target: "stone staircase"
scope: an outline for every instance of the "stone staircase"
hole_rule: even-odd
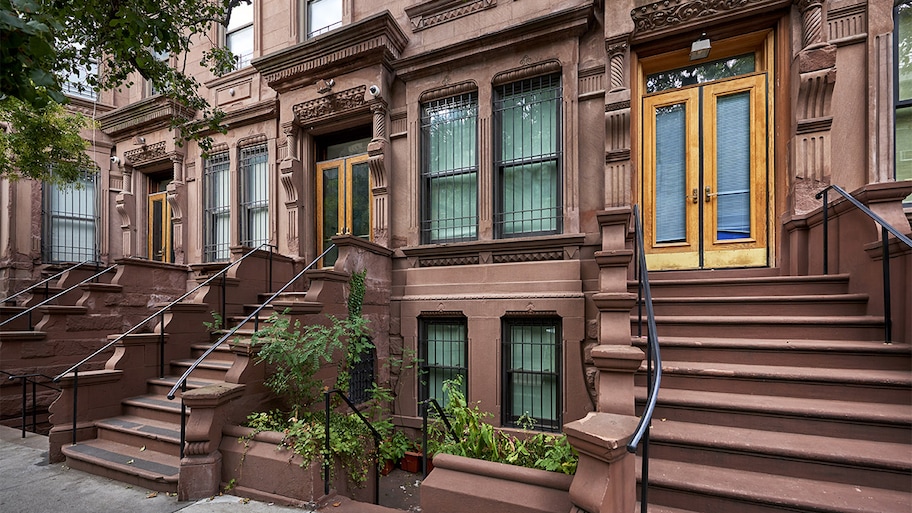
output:
[[[177,493],[180,459],[180,427],[181,403],[179,396],[170,401],[166,396],[179,377],[209,346],[205,344],[193,345],[190,358],[171,361],[167,377],[147,379],[147,394],[130,397],[122,401],[120,415],[94,421],[96,438],[80,442],[76,445],[62,446],[69,467],[158,491]],[[222,344],[195,370],[187,384],[189,389],[222,383],[235,357],[226,344]]]
[[[912,356],[909,345],[883,343],[883,317],[867,315],[867,296],[849,292],[849,276],[778,277],[776,269],[654,273],[650,276],[663,361],[663,379],[651,432],[649,475],[650,513],[728,512],[763,513],[782,511],[909,513],[912,502]],[[646,401],[644,367],[636,378],[638,408]],[[645,349],[642,338],[633,342]],[[637,334],[635,311],[633,333]]]

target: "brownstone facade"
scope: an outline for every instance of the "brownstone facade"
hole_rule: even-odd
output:
[[[854,194],[904,234],[911,231],[902,203],[912,185],[894,180],[894,11],[890,3],[860,0],[620,1],[451,0],[372,2],[341,0],[336,23],[321,31],[308,16],[320,2],[253,0],[250,56],[233,72],[218,78],[195,66],[209,42],[202,42],[186,59],[210,102],[226,111],[227,134],[211,134],[215,145],[205,156],[196,144],[179,144],[166,126],[175,109],[136,79],[136,86],[72,104],[98,120],[99,128],[87,134],[98,169],[91,257],[104,262],[146,258],[168,269],[227,260],[235,247],[268,243],[297,264],[312,262],[335,234],[357,235],[391,251],[388,315],[379,316],[379,356],[420,359],[426,375],[402,373],[396,413],[399,425],[420,426],[418,400],[433,394],[443,378],[464,374],[468,397],[492,413],[495,425],[517,426],[523,412],[532,415],[539,428],[556,430],[593,412],[634,415],[632,371],[630,313],[637,297],[627,289],[632,277],[629,208],[636,203],[644,208],[649,266],[671,272],[740,269],[789,277],[822,273],[820,190],[833,183]],[[16,291],[33,282],[54,262],[46,196],[37,182],[2,183],[0,194],[0,290]],[[831,272],[852,274],[851,290],[872,295],[866,314],[881,315],[877,228],[869,220],[844,215],[831,248]],[[893,341],[912,343],[910,250],[894,243]],[[723,174],[743,164],[745,192],[724,183]],[[688,54],[697,40],[708,40],[710,55],[693,61]],[[212,42],[224,41],[224,29],[213,27]],[[723,226],[728,210],[741,220]],[[730,157],[731,147],[748,153]],[[604,346],[624,347],[616,355]]]

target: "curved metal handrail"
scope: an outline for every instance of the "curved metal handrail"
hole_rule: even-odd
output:
[[[95,259],[88,259],[75,264],[55,274],[16,293],[0,300],[0,302],[9,302],[18,296],[38,287],[44,285],[54,279],[57,278],[65,273],[94,260]]]
[[[81,366],[108,349],[115,344],[134,332],[146,323],[185,299],[228,271],[264,246],[268,246],[272,249],[272,245],[265,243],[251,250],[239,259],[233,262],[195,287],[191,290],[158,310],[135,325],[82,360],[55,377],[53,381],[57,382],[67,374],[73,372]]]
[[[829,205],[828,190],[835,190],[847,200],[881,226],[882,262],[883,297],[884,305],[884,343],[892,343],[892,323],[890,279],[890,267],[889,263],[890,257],[888,234],[893,234],[899,241],[912,248],[912,239],[903,234],[843,189],[837,185],[829,185],[815,195],[815,199],[823,199],[823,274],[828,275],[828,217]]]
[[[32,387],[32,432],[37,433],[37,385],[60,393],[60,388],[49,385],[45,382],[38,381],[32,378],[44,378],[48,380],[52,379],[51,377],[40,373],[18,374],[14,374],[0,370],[0,374],[8,376],[8,380],[20,380],[22,386],[21,407],[21,438],[26,438],[28,384],[31,383]]]
[[[649,445],[649,431],[661,384],[662,370],[662,364],[650,286],[644,248],[644,239],[639,205],[635,205],[633,212],[634,216],[635,242],[637,249],[637,265],[639,272],[639,290],[646,308],[647,326],[647,349],[646,353],[647,369],[647,398],[646,405],[635,430],[626,447],[629,453],[635,453],[642,440],[642,450],[641,495],[640,499],[641,509],[643,513],[647,511]]]
[[[117,268],[119,264],[113,264],[113,265],[89,277],[59,293],[7,319],[0,323],[0,327],[24,315],[29,314],[34,310],[62,296],[88,282],[95,279],[99,276]]]
[[[307,271],[309,270],[332,249],[335,248],[335,244],[331,244],[323,253],[290,280],[269,298],[261,304],[249,315],[221,337],[193,362],[178,380],[167,395],[169,400],[173,400],[178,389],[185,385],[189,376],[199,365],[204,360],[222,344],[232,336],[247,322],[256,316],[269,304],[289,287]]]
[[[374,504],[379,504],[379,473],[376,468],[379,460],[379,449],[381,442],[381,436],[374,426],[370,423],[345,394],[340,390],[335,388],[324,392],[325,430],[324,449],[325,453],[323,465],[324,495],[328,496],[330,491],[330,468],[332,464],[330,460],[331,451],[330,446],[330,438],[331,434],[330,427],[331,406],[330,401],[331,394],[335,393],[340,397],[366,426],[370,430],[373,437],[375,446],[374,455]]]

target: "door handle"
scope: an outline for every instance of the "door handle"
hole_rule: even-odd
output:
[[[711,187],[707,185],[704,189],[705,197],[705,202],[709,203],[711,200],[711,198],[718,195],[717,193],[712,193],[711,191]]]

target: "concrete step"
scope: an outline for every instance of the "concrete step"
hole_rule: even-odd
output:
[[[650,287],[654,298],[671,297],[691,297],[695,296],[714,297],[741,296],[794,296],[828,294],[848,294],[849,274],[805,276],[745,276],[743,272],[710,271],[701,274],[661,273],[650,272]],[[629,281],[627,289],[636,293],[637,282]]]
[[[191,375],[194,379],[207,380],[224,380],[225,375],[232,365],[233,362],[208,359],[206,359],[196,367]],[[171,361],[171,370],[174,375],[182,375],[196,361],[196,357],[191,359],[181,359]]]
[[[663,359],[662,389],[682,389],[698,391],[738,393],[748,395],[758,394],[826,400],[848,400],[866,403],[912,404],[912,374],[906,371],[895,371],[796,367],[708,362],[680,362]],[[634,381],[639,386],[646,386],[645,361]]]
[[[717,467],[721,469],[734,469],[825,481],[912,492],[912,444],[878,442],[861,439],[837,438],[752,429],[668,421],[653,422],[650,437],[650,457],[655,458]]]
[[[166,396],[177,382],[179,376],[166,376],[163,378],[154,378],[147,381],[147,388],[149,393],[155,395]],[[220,383],[223,381],[198,379],[187,379],[187,389],[195,389]],[[176,399],[180,397],[180,390],[177,391]]]
[[[180,463],[178,457],[111,441],[95,439],[72,445],[64,445],[62,450],[67,459],[67,465],[72,468],[150,489],[163,492],[176,492]]]
[[[169,400],[165,395],[150,395],[137,396],[129,398],[122,401],[122,413],[125,415],[149,419],[173,425],[179,425],[180,421],[181,407],[181,402],[179,399]],[[187,408],[188,414],[191,409]]]
[[[867,313],[868,294],[828,294],[749,296],[751,290],[745,290],[736,296],[712,297],[691,296],[671,297],[654,297],[653,302],[656,315],[667,316],[727,316],[731,315],[784,316],[794,315],[813,316],[835,315],[862,316]]]
[[[650,503],[696,511],[713,512],[763,513],[801,511],[827,513],[909,513],[910,493],[881,488],[829,482],[734,469],[721,469],[717,467],[650,458],[648,478],[649,484],[648,495]],[[639,463],[637,467],[638,478],[642,479]]]
[[[234,359],[234,354],[231,350],[230,346],[227,342],[221,344],[207,357],[206,361],[215,361],[233,363]],[[206,352],[217,339],[211,343],[203,344],[193,344],[191,347],[191,356],[194,360]]]
[[[767,395],[751,395],[723,392],[713,392],[667,388],[663,387],[659,394],[659,400],[654,415],[655,423],[665,420],[745,428],[755,428],[762,425],[765,430],[851,439],[855,438],[892,443],[908,443],[910,430],[912,426],[912,408],[907,404],[866,403],[844,400],[825,400]],[[638,408],[642,408],[647,394],[642,386],[635,390]]]
[[[905,344],[886,344],[882,341],[759,339],[659,336],[662,359],[673,361],[709,361],[721,363],[751,363],[757,365],[813,366],[813,367],[912,371],[912,346]],[[632,344],[645,350],[645,338],[635,337]]]
[[[884,322],[882,317],[870,316],[774,316],[740,315],[723,316],[709,315],[673,316],[655,315],[658,336],[683,337],[729,338],[768,338],[773,332],[778,339],[818,340],[822,339],[841,340],[883,340],[884,332]],[[636,315],[631,315],[632,332],[635,333],[638,320]]]
[[[158,421],[149,418],[126,415],[95,421],[98,432],[97,438],[129,446],[174,456],[180,456],[180,425]]]

